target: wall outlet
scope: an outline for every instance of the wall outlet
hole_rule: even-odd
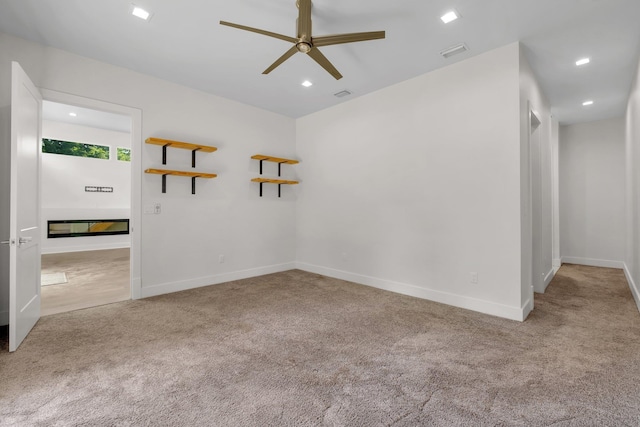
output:
[[[476,272],[471,272],[470,275],[470,283],[475,284],[479,283],[478,282],[478,273]]]
[[[160,214],[161,212],[161,204],[159,203],[155,203],[154,208],[154,214]]]
[[[219,254],[219,263],[221,264],[225,262],[225,257],[222,253],[220,256]]]
[[[144,214],[154,214],[155,212],[155,206],[152,204],[145,204],[144,207]]]

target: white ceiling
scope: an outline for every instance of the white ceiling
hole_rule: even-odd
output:
[[[128,116],[101,111],[58,103],[44,100],[43,103],[43,119],[48,120],[103,129],[129,133],[131,132],[131,118]]]
[[[313,0],[313,34],[317,36],[337,33],[386,30],[387,39],[324,47],[320,49],[345,77],[337,81],[304,54],[296,54],[269,75],[260,74],[290,47],[288,42],[219,25],[223,20],[294,36],[297,13],[294,0],[134,0],[136,4],[152,12],[152,18],[148,23],[130,15],[131,0],[0,0],[0,31],[124,67],[292,117],[299,117],[487,51],[520,40],[551,104],[554,116],[563,123],[575,123],[623,115],[640,51],[640,0]],[[446,60],[439,55],[440,50],[462,42],[466,43],[471,51]],[[438,18],[453,7],[463,17],[446,26]],[[591,64],[578,69],[574,62],[585,55],[592,58]],[[332,95],[344,89],[354,94],[342,99]],[[596,104],[585,109],[581,103],[592,98]],[[310,89],[300,86],[305,79],[315,83]]]

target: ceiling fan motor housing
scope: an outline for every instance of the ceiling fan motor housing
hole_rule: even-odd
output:
[[[310,43],[306,41],[301,41],[297,43],[296,46],[299,52],[303,53],[307,53],[311,51],[312,47],[311,43]]]

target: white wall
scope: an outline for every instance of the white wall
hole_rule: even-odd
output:
[[[143,112],[143,137],[153,136],[216,145],[219,152],[198,155],[198,168],[219,173],[218,180],[198,181],[198,195],[190,195],[190,180],[168,176],[168,193],[160,193],[160,176],[144,175],[142,181],[142,205],[162,204],[162,214],[142,216],[142,296],[156,294],[297,267],[320,273],[514,319],[522,319],[527,313],[521,275],[522,250],[521,161],[521,100],[542,97],[531,75],[523,89],[521,48],[515,43],[303,118],[298,121],[79,56],[0,34],[0,109],[9,104],[9,61],[18,60],[39,87],[138,108]],[[301,186],[284,188],[282,200],[276,197],[277,187],[265,187],[265,197],[259,199],[257,185],[248,181],[257,174],[258,164],[249,157],[258,153],[301,158],[299,166],[284,169],[290,177],[301,177]],[[142,169],[161,166],[161,147],[142,145]],[[168,168],[189,169],[190,151],[170,150]],[[219,254],[225,254],[225,264],[218,264]],[[472,283],[472,273],[477,273],[478,283]]]
[[[560,147],[559,151],[560,171],[561,231],[560,248],[563,262],[622,268],[624,257],[626,232],[625,215],[625,142],[624,119],[620,118],[560,127]]]
[[[626,169],[625,173],[626,189],[626,225],[625,272],[640,311],[640,165],[640,63],[638,69],[630,95],[626,117]]]
[[[44,120],[42,128],[42,137],[46,138],[108,146],[111,152],[110,159],[95,159],[44,153],[42,155],[42,253],[53,253],[130,247],[130,235],[91,236],[68,238],[47,238],[47,220],[92,219],[129,219],[131,199],[131,162],[117,161],[117,148],[131,148],[131,134],[71,124]],[[85,186],[107,186],[115,188],[112,193],[85,193]]]
[[[512,44],[297,120],[297,149],[302,162],[298,169],[302,180],[298,203],[298,266],[303,269],[510,318],[522,319],[520,276],[520,189],[519,44]],[[471,283],[471,272],[478,273],[478,284]]]
[[[554,275],[553,262],[554,218],[553,190],[557,185],[554,176],[553,152],[558,142],[553,133],[554,123],[551,117],[549,104],[540,87],[522,49],[519,56],[520,76],[520,132],[521,196],[520,202],[522,227],[521,254],[522,261],[521,280],[521,303],[528,313],[533,307],[533,292],[544,292]],[[539,122],[537,127],[530,124],[532,111]]]
[[[263,198],[259,198],[257,184],[249,182],[258,172],[258,163],[250,159],[251,155],[261,153],[284,157],[295,157],[295,121],[289,118],[90,59],[0,33],[0,109],[10,105],[10,60],[17,60],[39,87],[140,109],[143,115],[143,138],[151,136],[214,145],[220,149],[215,153],[198,155],[198,170],[211,171],[220,174],[216,180],[198,180],[197,195],[191,195],[191,179],[168,176],[168,192],[161,194],[161,176],[145,174],[142,178],[142,205],[161,203],[163,212],[158,215],[143,215],[141,224],[142,242],[141,274],[142,296],[151,295],[292,268],[295,260],[295,188],[284,188],[282,200],[277,198],[277,187],[268,187]],[[142,144],[142,169],[161,166],[161,147]],[[170,150],[168,168],[190,170],[190,152],[183,150]],[[7,284],[5,279],[0,285],[5,296]],[[225,263],[218,263],[220,253],[225,255]],[[4,298],[2,307],[8,307]],[[1,143],[9,144],[5,137]]]
[[[553,220],[552,222],[553,228],[552,260],[554,272],[557,272],[561,265],[560,244],[560,212],[559,185],[559,129],[560,127],[558,121],[552,118],[551,145],[551,157],[552,179],[552,210]]]

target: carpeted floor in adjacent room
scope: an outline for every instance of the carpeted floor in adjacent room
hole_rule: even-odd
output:
[[[345,426],[640,426],[640,316],[621,270],[564,265],[544,295],[536,295],[536,309],[525,323],[505,320],[295,270],[267,276],[136,301],[129,301],[42,318],[17,353],[7,354],[6,331],[2,339],[0,358],[0,425],[35,426],[72,425],[95,426],[310,426],[314,425]]]

